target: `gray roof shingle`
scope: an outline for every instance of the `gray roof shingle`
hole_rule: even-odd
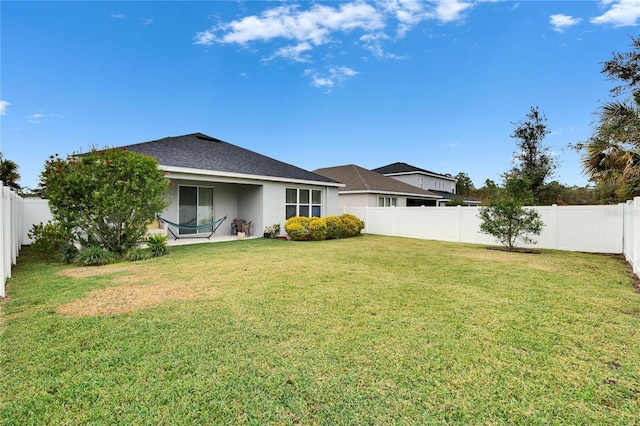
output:
[[[367,169],[351,164],[314,170],[314,172],[345,184],[345,188],[340,188],[339,192],[359,191],[372,192],[379,192],[403,194],[410,194],[414,196],[429,198],[441,198],[438,194],[431,192],[383,175]]]
[[[416,172],[419,173],[424,173],[441,177],[447,179],[454,180],[456,179],[448,175],[445,175],[420,168],[401,162],[397,162],[388,165],[373,169],[373,171],[384,175],[396,174]]]
[[[181,136],[171,137],[120,147],[134,152],[146,154],[156,158],[160,166],[167,166],[250,175],[264,176],[287,179],[313,181],[324,183],[338,183],[326,177],[277,160],[200,133],[194,133]]]

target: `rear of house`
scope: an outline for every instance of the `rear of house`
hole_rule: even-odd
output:
[[[153,156],[158,160],[159,167],[171,181],[170,204],[160,215],[175,223],[193,226],[207,224],[225,216],[229,219],[229,223],[220,227],[215,234],[232,235],[230,223],[236,217],[252,222],[250,232],[254,235],[261,235],[264,227],[278,223],[283,224],[290,216],[323,216],[339,214],[338,189],[343,185],[331,179],[200,133],[177,136],[121,147],[124,149]],[[206,236],[212,232],[209,228],[197,229],[175,229],[179,235]]]

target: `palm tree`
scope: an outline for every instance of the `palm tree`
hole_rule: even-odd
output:
[[[13,161],[8,159],[4,159],[1,151],[0,154],[0,180],[6,185],[20,192],[21,188],[17,182],[20,178],[20,174],[18,172],[18,165]]]
[[[617,194],[621,197],[626,198],[640,195],[640,90],[633,94],[633,104],[625,102],[616,101],[605,104],[601,109],[600,116],[600,121],[593,134],[583,146],[584,150],[582,159],[583,171],[592,181],[612,183],[618,186]]]

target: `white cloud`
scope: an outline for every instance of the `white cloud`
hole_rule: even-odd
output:
[[[288,46],[278,49],[268,60],[274,59],[276,57],[280,57],[294,61],[303,63],[307,62],[311,62],[309,55],[303,55],[303,53],[312,50],[312,46],[307,42],[302,42],[294,46]]]
[[[333,67],[328,69],[327,73],[320,73],[310,69],[306,70],[305,74],[311,76],[311,85],[314,87],[328,89],[329,93],[332,88],[343,83],[348,78],[360,73],[348,67],[342,67]]]
[[[446,23],[458,20],[462,17],[462,13],[473,6],[472,3],[464,1],[456,0],[438,0],[435,12],[438,19]]]
[[[142,20],[142,24],[146,26],[146,25],[150,25],[154,23],[153,19],[152,19],[147,18]]]
[[[560,32],[564,32],[568,28],[578,24],[583,20],[580,18],[575,18],[571,16],[562,14],[556,14],[550,16],[550,22],[553,27],[554,31]]]
[[[206,31],[196,34],[196,44],[209,45],[216,43],[228,44],[233,43],[244,44],[254,41],[269,41],[276,38],[281,38],[320,45],[328,43],[332,32],[348,32],[355,29],[370,30],[380,29],[385,26],[381,14],[373,7],[366,3],[358,2],[341,4],[339,8],[315,4],[308,11],[300,11],[296,5],[281,6],[265,11],[260,16],[252,15]],[[215,33],[222,33],[219,37]]]
[[[43,122],[48,118],[55,118],[62,119],[64,115],[56,114],[52,114],[54,113],[48,114],[36,113],[31,115],[27,121],[28,122],[34,124],[39,124]]]
[[[112,13],[109,14],[110,18],[115,19],[122,19],[126,18],[126,16],[122,14]]]
[[[29,123],[38,124],[42,122],[42,118],[45,116],[42,114],[37,113],[32,115],[31,115],[28,120]]]
[[[602,4],[609,8],[604,14],[591,19],[590,22],[594,24],[609,24],[615,27],[634,26],[638,25],[637,21],[640,17],[640,0],[603,0]]]
[[[421,22],[430,19],[448,23],[462,18],[464,12],[473,7],[474,2],[465,0],[368,0],[355,0],[348,2],[328,5],[312,4],[307,10],[298,5],[287,4],[268,9],[259,14],[246,16],[239,19],[217,25],[207,30],[195,33],[194,44],[209,46],[216,44],[237,44],[245,46],[254,42],[268,42],[280,39],[294,43],[278,48],[267,60],[279,57],[298,62],[311,62],[311,51],[320,46],[336,42],[336,34],[358,31],[362,33],[359,39],[361,46],[378,58],[395,59],[400,57],[384,52],[384,42],[393,39],[386,33],[387,25],[397,24],[395,37],[404,37],[406,33]]]
[[[7,101],[1,100],[0,101],[0,115],[6,115],[7,113],[7,108],[12,104]]]

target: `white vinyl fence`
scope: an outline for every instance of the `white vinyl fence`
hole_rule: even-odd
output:
[[[623,240],[623,252],[627,261],[632,265],[634,273],[638,276],[640,276],[640,197],[635,197],[634,199],[627,202],[624,206],[624,217]]]
[[[0,246],[0,297],[6,297],[5,285],[7,278],[11,278],[11,272],[12,266],[16,264],[18,253],[23,242],[22,237],[23,205],[22,203],[23,199],[14,192],[10,187],[6,186],[0,181],[0,240],[2,243]]]
[[[345,207],[345,212],[356,215],[365,222],[365,233],[445,241],[481,244],[497,244],[492,236],[480,232],[479,207],[408,207],[404,208],[382,207]],[[625,213],[633,203],[607,206],[541,206],[533,208],[539,212],[545,225],[540,235],[536,238],[537,244],[532,246],[541,248],[600,253],[623,253],[623,232],[625,220]],[[638,217],[638,210],[628,215]],[[635,236],[640,232],[640,223],[635,234],[628,234]],[[640,202],[633,208],[640,209]],[[640,235],[635,239],[640,242]]]

